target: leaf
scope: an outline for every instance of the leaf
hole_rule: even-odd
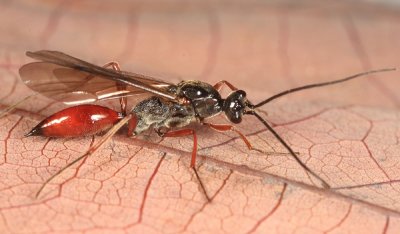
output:
[[[249,151],[235,133],[218,133],[198,126],[199,146],[198,171],[212,202],[207,202],[189,165],[192,142],[191,137],[166,139],[159,143],[146,137],[132,140],[120,134],[80,165],[67,170],[46,187],[39,199],[33,197],[42,183],[58,170],[87,151],[99,138],[84,137],[76,139],[48,139],[41,137],[22,137],[40,120],[65,106],[36,94],[17,106],[16,110],[0,119],[0,232],[5,233],[101,233],[105,232],[152,233],[166,232],[249,233],[293,232],[312,233],[359,233],[396,232],[400,227],[400,153],[399,72],[376,75],[336,86],[306,91],[281,98],[262,109],[268,113],[266,118],[312,170],[330,183],[333,188],[329,190],[320,188],[318,182],[304,172],[279,143],[256,119],[248,117],[237,127],[248,136],[254,146],[270,153]],[[250,99],[256,102],[283,90],[306,84],[336,79],[367,70],[399,66],[399,19],[396,11],[380,5],[309,1],[266,3],[255,1],[248,3],[237,2],[228,7],[220,3],[180,2],[160,2],[156,4],[126,1],[98,4],[93,1],[51,1],[32,4],[25,2],[8,2],[2,6],[0,48],[1,104],[4,109],[32,94],[18,78],[18,68],[30,60],[24,56],[25,50],[54,49],[100,64],[113,60],[119,61],[123,69],[161,77],[174,82],[184,79],[200,79],[213,84],[224,78],[246,91]],[[215,117],[214,123],[227,122],[223,117]]]

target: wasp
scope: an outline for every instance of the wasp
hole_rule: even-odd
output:
[[[213,85],[197,80],[182,81],[176,84],[152,77],[136,73],[121,71],[117,62],[111,62],[103,66],[98,66],[58,51],[51,51],[43,50],[35,52],[27,52],[26,55],[38,61],[23,65],[19,71],[22,80],[31,89],[39,93],[73,106],[62,110],[46,118],[34,127],[26,136],[65,137],[75,137],[93,135],[106,132],[98,144],[90,148],[88,152],[70,163],[48,179],[37,192],[36,198],[48,182],[67,168],[96,151],[101,145],[109,139],[121,128],[126,126],[129,138],[138,135],[149,129],[154,129],[156,133],[162,137],[172,137],[193,136],[193,145],[190,166],[194,170],[204,192],[206,192],[195,169],[197,149],[197,137],[195,129],[187,127],[190,123],[198,123],[220,132],[227,131],[235,132],[250,150],[254,149],[249,140],[233,124],[240,124],[245,115],[251,115],[257,118],[274,136],[305,171],[320,181],[323,187],[330,188],[329,184],[309,168],[283,139],[260,114],[258,108],[278,98],[288,94],[308,89],[337,84],[370,74],[396,70],[392,68],[368,71],[337,80],[298,87],[281,92],[254,105],[248,98],[245,91],[237,88],[228,81],[223,80]],[[121,111],[119,112],[103,106],[90,104],[99,100],[119,99]],[[127,108],[127,98],[144,94],[151,96],[141,101],[129,111]],[[207,120],[220,114],[224,115],[231,124],[208,124]],[[232,91],[224,99],[221,95],[220,90],[224,85]]]

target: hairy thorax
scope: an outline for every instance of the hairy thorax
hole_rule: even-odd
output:
[[[190,105],[183,105],[176,103],[165,101],[155,96],[142,101],[131,111],[137,116],[138,122],[134,134],[136,135],[152,127],[156,130],[162,128],[168,128],[166,129],[184,127],[192,122],[196,121],[195,113],[193,107]]]

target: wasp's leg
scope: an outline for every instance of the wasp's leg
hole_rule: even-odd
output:
[[[235,126],[224,124],[220,124],[202,123],[205,125],[209,127],[214,130],[221,132],[230,131],[236,132],[240,137],[244,143],[245,143],[249,150],[254,150],[262,153],[269,154],[287,154],[289,153],[270,152],[265,152],[252,146],[250,142],[245,135],[234,127]],[[300,153],[296,152],[294,153],[298,154]]]
[[[176,130],[167,132],[164,134],[163,134],[159,132],[157,133],[162,134],[163,137],[180,137],[184,136],[193,135],[193,145],[191,162],[190,166],[194,171],[195,175],[199,182],[200,186],[203,191],[206,198],[209,202],[211,201],[210,197],[208,195],[204,185],[201,180],[197,171],[195,167],[197,151],[197,136],[195,130],[191,129],[179,129],[181,130]]]
[[[127,113],[127,98],[125,97],[120,97],[119,99],[120,103],[121,111],[125,116]],[[112,61],[102,66],[105,68],[110,68],[111,66],[111,69],[116,71],[120,71],[120,67],[118,63],[114,61]],[[126,90],[127,85],[116,82],[117,89],[120,91],[122,90]],[[93,75],[89,75],[87,79],[89,80],[89,78],[94,77],[96,77]]]
[[[128,137],[134,136],[133,135],[133,134],[138,122],[138,117],[133,113],[129,114],[133,116],[133,117],[129,119],[128,124]]]
[[[222,80],[220,81],[213,86],[217,91],[220,91],[222,87],[222,85],[226,85],[227,86],[233,91],[238,90],[238,88],[237,88],[227,81],[226,80]]]
[[[120,97],[119,99],[121,108],[121,112],[125,115],[127,114],[127,97]],[[106,68],[110,67],[114,70],[116,71],[120,71],[121,70],[119,65],[117,62],[113,61],[112,61],[102,66]],[[116,82],[117,89],[120,91],[122,90],[126,90],[126,85],[119,82]]]
[[[221,132],[229,131],[233,131],[237,133],[246,145],[250,151],[254,149],[250,142],[243,133],[242,133],[233,126],[232,125],[220,124],[202,123],[205,125],[209,127],[214,130]]]
[[[195,167],[197,151],[197,136],[195,130],[191,129],[179,129],[181,130],[177,130],[166,132],[167,133],[163,134],[163,137],[181,137],[191,135],[193,135],[193,142],[192,155],[190,167],[194,168]]]

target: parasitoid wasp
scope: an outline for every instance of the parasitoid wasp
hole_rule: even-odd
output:
[[[55,177],[66,169],[94,152],[121,128],[127,124],[128,136],[135,136],[149,129],[153,129],[162,137],[168,137],[193,136],[193,145],[190,166],[194,171],[207,198],[207,194],[195,168],[197,149],[197,137],[195,129],[186,127],[194,121],[217,131],[235,131],[250,150],[254,149],[246,136],[230,124],[208,124],[206,120],[222,113],[233,124],[240,124],[244,115],[253,115],[268,129],[305,171],[320,181],[323,187],[330,188],[329,184],[309,168],[283,139],[259,113],[258,108],[282,96],[303,90],[342,83],[359,77],[374,73],[392,71],[396,69],[384,69],[374,70],[353,75],[342,79],[302,86],[284,91],[272,96],[257,104],[253,104],[247,99],[246,92],[237,88],[226,80],[222,80],[214,85],[194,80],[182,81],[176,85],[162,80],[136,73],[121,71],[117,63],[111,62],[103,66],[98,66],[60,52],[43,50],[35,52],[26,52],[27,56],[40,61],[29,63],[21,67],[19,71],[21,78],[28,87],[41,94],[74,106],[62,110],[46,118],[31,130],[26,136],[65,137],[76,137],[106,132],[98,143],[90,148],[87,153],[74,160],[45,181],[36,194],[36,198],[46,185]],[[110,99],[120,99],[121,113],[103,106],[88,104],[93,102]],[[151,95],[140,102],[129,111],[127,109],[127,97],[134,96],[143,94]],[[220,92],[221,86],[227,86],[232,92],[223,99]]]

